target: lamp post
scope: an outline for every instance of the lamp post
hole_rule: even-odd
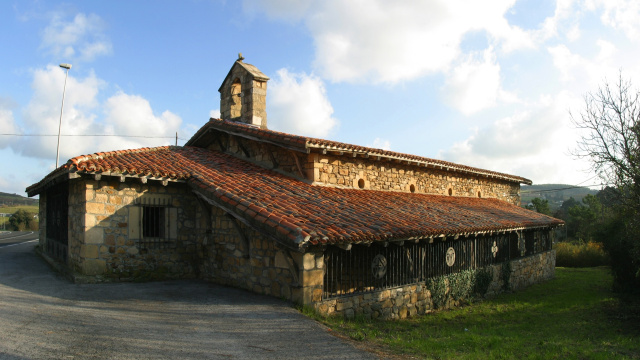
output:
[[[66,88],[66,85],[69,69],[73,66],[70,64],[63,63],[59,65],[60,67],[66,69],[65,81],[64,84],[61,111],[59,125],[59,129],[57,141],[56,162],[56,169],[58,168],[59,154],[60,141],[61,127],[62,118],[64,105],[64,101]]]

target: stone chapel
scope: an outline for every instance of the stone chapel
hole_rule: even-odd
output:
[[[423,314],[436,307],[450,306],[462,299],[455,294],[452,274],[489,273],[488,292],[497,292],[504,288],[517,289],[554,277],[553,228],[563,225],[561,221],[520,207],[520,184],[531,184],[530,180],[521,177],[413,155],[268,130],[266,106],[267,84],[269,77],[240,57],[232,66],[219,89],[221,119],[209,119],[184,146],[166,146],[104,152],[74,157],[26,189],[29,196],[40,195],[40,251],[46,259],[64,269],[76,281],[120,281],[198,278],[282,298],[314,308],[323,313],[393,319]],[[444,289],[434,289],[434,279],[447,279]]]

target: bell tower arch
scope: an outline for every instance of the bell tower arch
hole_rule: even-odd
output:
[[[234,63],[219,89],[220,95],[220,110],[222,119],[237,121],[257,126],[266,129],[267,125],[266,100],[267,84],[269,78],[254,66],[243,62],[244,59],[240,53],[238,58]]]

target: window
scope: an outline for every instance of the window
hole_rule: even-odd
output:
[[[143,206],[142,229],[142,236],[144,239],[151,238],[165,238],[165,207],[155,206]]]
[[[134,204],[128,207],[129,213],[129,230],[128,228],[129,240],[135,241],[140,249],[163,249],[174,248],[177,246],[178,232],[178,208],[171,206],[171,197],[166,195],[146,195],[136,200]]]

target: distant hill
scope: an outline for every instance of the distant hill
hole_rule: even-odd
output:
[[[529,186],[523,185],[521,188],[521,199],[522,205],[526,205],[535,197],[548,200],[552,210],[558,209],[562,204],[563,201],[567,200],[571,197],[580,202],[587,194],[596,195],[598,191],[585,187],[580,187],[564,184],[541,184]]]
[[[17,194],[12,194],[0,192],[0,206],[8,206],[25,205],[29,205],[38,206],[38,199],[34,199],[21,196]]]

